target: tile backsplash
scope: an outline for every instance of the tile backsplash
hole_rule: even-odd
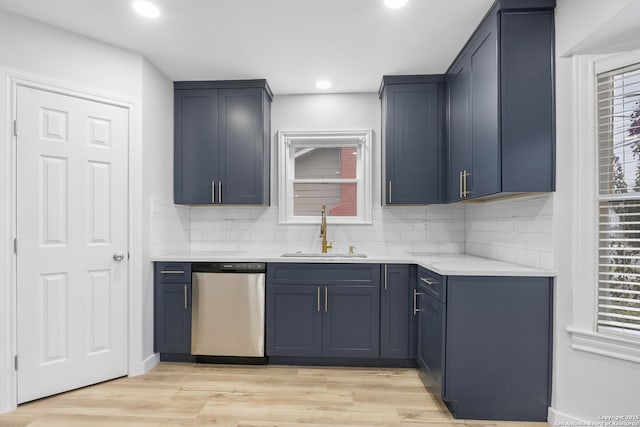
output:
[[[554,269],[552,230],[553,202],[553,194],[538,195],[480,203],[466,203],[466,226],[465,253],[492,258],[540,268]]]
[[[357,252],[382,252],[390,250],[417,252],[441,252],[458,253],[464,251],[464,207],[446,205],[442,206],[374,208],[372,225],[328,225],[328,238],[333,241],[335,252],[346,252],[350,246],[354,246]],[[305,224],[301,225],[279,224],[277,207],[253,208],[223,207],[191,207],[190,233],[191,247],[192,251],[228,251],[303,252],[318,251],[320,245],[319,224]]]
[[[354,246],[356,252],[374,253],[397,252],[426,252],[467,253],[537,267],[554,269],[552,235],[553,194],[545,194],[512,199],[475,203],[410,207],[374,207],[372,225],[329,225],[328,238],[334,242],[334,252],[347,252],[350,245]],[[300,251],[305,252],[320,251],[319,224],[292,225],[278,223],[278,207],[217,207],[173,205],[171,201],[155,202],[152,221],[153,235],[153,253],[157,255],[183,251],[264,252],[269,254]]]

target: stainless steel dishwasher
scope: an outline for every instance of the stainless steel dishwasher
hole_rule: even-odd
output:
[[[198,356],[211,356],[253,358],[264,358],[265,316],[265,263],[192,263],[192,329],[191,354]]]

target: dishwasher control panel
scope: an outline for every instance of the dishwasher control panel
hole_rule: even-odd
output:
[[[236,262],[220,263],[214,262],[216,263],[192,263],[192,272],[230,273],[265,273],[265,263],[259,263],[251,262],[253,263]]]

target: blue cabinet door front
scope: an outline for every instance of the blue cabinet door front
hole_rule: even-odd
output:
[[[415,266],[403,265],[386,265],[383,272],[383,284],[380,289],[381,298],[380,303],[380,354],[381,358],[398,359],[413,359],[415,350],[415,319],[412,308],[412,292],[416,277],[411,278],[411,270],[415,271]]]
[[[160,283],[156,282],[155,315],[155,335],[156,339],[155,346],[157,352],[162,353],[187,354],[191,353],[191,283]]]
[[[217,172],[218,89],[187,89],[174,91],[174,113],[175,117],[174,132],[174,203],[199,204],[209,204],[214,203],[214,178]]]
[[[322,305],[323,291],[320,286],[304,285],[274,285],[268,284],[266,288],[266,356],[284,356],[317,357],[322,356]]]
[[[224,204],[268,204],[268,196],[265,192],[264,182],[268,180],[269,169],[265,170],[265,156],[269,157],[268,143],[265,147],[264,122],[263,116],[268,113],[262,109],[271,104],[262,102],[266,96],[263,89],[220,89],[219,94],[219,130],[218,173],[219,188],[221,192],[220,202]]]
[[[322,356],[327,357],[344,357],[375,358],[379,357],[379,347],[380,295],[378,286],[358,286],[336,285],[324,287],[325,296],[324,300],[323,337]]]
[[[384,150],[385,180],[383,190],[385,204],[426,204],[442,202],[443,164],[444,139],[443,134],[444,112],[444,83],[421,83],[419,84],[390,84],[385,86],[383,93]]]

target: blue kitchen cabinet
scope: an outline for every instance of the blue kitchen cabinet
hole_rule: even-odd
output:
[[[190,263],[166,263],[156,262],[154,268],[154,350],[161,354],[161,360],[166,360],[165,355],[171,358],[175,355],[191,355],[191,274]]]
[[[180,204],[269,204],[270,150],[270,106],[272,94],[265,80],[174,82],[174,202]]]
[[[417,344],[416,361],[419,367],[424,370],[427,383],[435,393],[442,397],[442,391],[445,355],[445,348],[446,278],[421,267],[418,267],[416,290],[414,297],[415,310],[417,314]]]
[[[416,318],[413,306],[413,291],[415,287],[415,265],[388,264],[384,266],[383,275],[383,282],[380,288],[380,357],[386,359],[414,359],[416,352]]]
[[[382,176],[382,200],[385,205],[401,205],[441,203],[444,199],[444,143],[445,104],[446,106],[444,75],[421,75],[419,76],[384,76],[380,92],[382,112]]]
[[[367,264],[310,264],[284,263],[267,265],[266,290],[266,330],[267,356],[274,357],[321,358],[379,358],[380,287],[380,266]]]
[[[447,278],[446,296],[445,345],[443,365],[443,399],[455,418],[534,421],[545,421],[550,402],[552,339],[552,279],[531,277],[485,277],[451,276]]]
[[[555,0],[527,1],[499,0],[492,8],[453,63],[447,73],[448,101],[448,167],[447,201],[529,192],[547,192],[555,190],[554,54],[554,14]]]

